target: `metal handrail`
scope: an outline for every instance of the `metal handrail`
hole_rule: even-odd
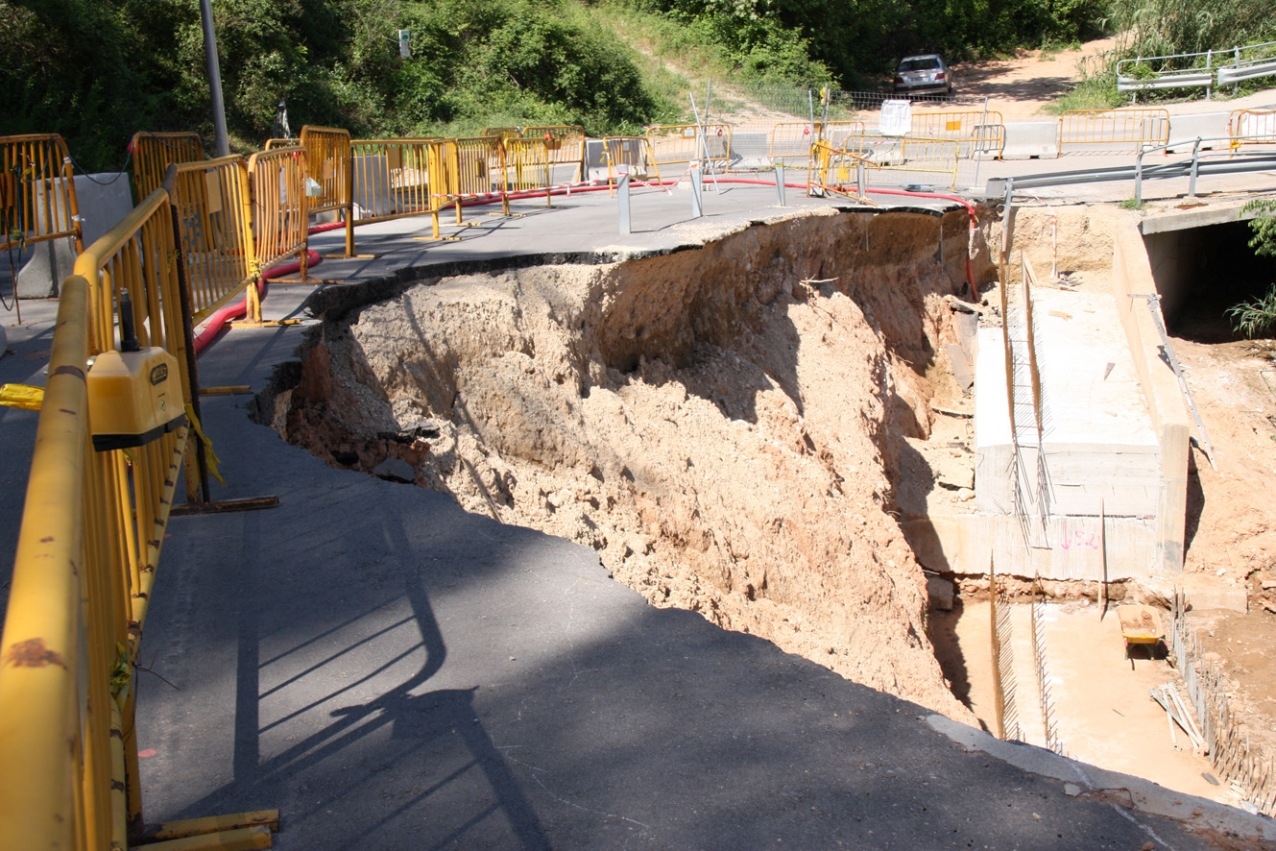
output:
[[[1208,99],[1214,86],[1232,84],[1258,77],[1276,74],[1276,42],[1267,42],[1247,46],[1158,56],[1142,56],[1120,60],[1116,63],[1117,92],[1136,92],[1163,89],[1204,87]],[[1143,64],[1160,65],[1161,69],[1152,72],[1151,76],[1134,76],[1126,70]],[[1232,55],[1232,61],[1214,65],[1214,59]],[[1259,56],[1242,59],[1244,51],[1263,52]],[[1198,64],[1203,56],[1204,68]],[[1166,68],[1166,65],[1188,66]]]
[[[1195,142],[1192,159],[1143,166],[1142,154],[1164,150],[1167,146],[1150,147],[1143,152],[1135,163],[1097,169],[1085,169],[1034,175],[991,178],[984,187],[987,198],[1005,198],[1009,204],[1014,191],[1093,183],[1189,177],[1193,181],[1191,189],[1195,191],[1195,178],[1200,177],[1276,170],[1276,151],[1258,151],[1234,153],[1225,160],[1202,159],[1200,153],[1204,142],[1218,140],[1201,136]],[[1170,143],[1169,147],[1184,145],[1183,140]]]

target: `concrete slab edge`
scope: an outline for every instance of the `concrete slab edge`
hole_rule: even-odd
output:
[[[1083,790],[1082,794],[1121,790],[1127,791],[1134,810],[1141,813],[1173,819],[1196,829],[1222,831],[1262,843],[1276,843],[1276,822],[1223,804],[1168,789],[1148,780],[1100,768],[1063,757],[1041,747],[998,739],[986,732],[933,713],[925,719],[931,727],[967,749],[982,752],[1024,771],[1080,786]]]

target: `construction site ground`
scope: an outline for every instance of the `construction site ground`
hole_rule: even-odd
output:
[[[607,577],[593,553],[555,537],[465,512],[441,495],[326,466],[247,421],[249,399],[231,396],[206,400],[206,420],[231,475],[225,498],[278,493],[282,508],[268,513],[179,518],[172,525],[141,672],[143,765],[151,819],[283,805],[281,848],[460,846],[592,847],[750,847],[779,840],[810,846],[894,847],[1221,848],[1254,847],[1256,833],[1237,834],[1206,801],[1235,802],[1229,790],[1211,783],[1208,762],[1175,745],[1163,713],[1146,692],[1174,676],[1164,660],[1126,660],[1114,616],[1076,598],[1046,609],[1053,692],[1066,753],[1082,762],[1026,771],[986,739],[974,751],[953,745],[971,734],[917,705],[855,684],[750,635],[718,629],[691,613],[654,608]],[[1219,457],[1217,471],[1194,452],[1198,500],[1192,511],[1188,571],[1261,590],[1272,571],[1272,509],[1256,495],[1274,492],[1269,357],[1252,343],[1208,345],[1175,341]],[[408,266],[484,262],[521,252],[565,259],[598,251],[674,251],[778,213],[762,189],[727,188],[701,223],[686,221],[686,194],[647,200],[633,238],[616,238],[613,211],[599,196],[566,200],[556,209],[479,230],[460,243],[424,245],[412,227],[396,224],[360,229],[360,247],[377,257],[333,262],[325,274],[375,290]],[[1197,626],[1237,678],[1238,703],[1261,716],[1273,706],[1274,617],[1258,607],[1249,613],[1204,612]],[[929,631],[954,694],[985,724],[992,717],[986,606],[972,593],[952,615],[932,611]],[[200,362],[204,384],[266,386],[274,365],[292,359],[300,328],[234,329]],[[1089,291],[1103,293],[1111,254],[1085,205],[1054,191],[1041,199],[1088,229],[1060,265]],[[0,379],[38,383],[53,318],[46,304],[25,327],[9,329],[14,355],[0,359]],[[25,472],[19,459],[8,458],[1,497],[3,541],[13,541]],[[6,446],[29,446],[34,414],[0,412]],[[1220,203],[1276,181],[1267,175],[1218,184],[1205,203]],[[303,292],[280,287],[271,315],[302,318]],[[1136,217],[1179,206],[1178,188],[1167,187],[1148,210],[1109,213]],[[1087,192],[1087,202],[1108,212],[1129,187]],[[986,176],[1048,164],[987,164]],[[1029,654],[1017,652],[1017,676],[1027,680]],[[1014,98],[1026,110],[1030,86]]]

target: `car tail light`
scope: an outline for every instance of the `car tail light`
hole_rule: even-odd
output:
[[[903,84],[904,80],[902,76],[894,76],[894,84]]]
[[[946,76],[944,71],[938,71],[935,78],[937,81],[941,81],[945,80]]]

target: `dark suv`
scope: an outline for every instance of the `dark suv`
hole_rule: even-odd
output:
[[[893,80],[893,90],[895,94],[914,95],[935,94],[949,96],[953,95],[953,76],[951,70],[942,57],[937,54],[926,54],[907,57],[901,60]]]

